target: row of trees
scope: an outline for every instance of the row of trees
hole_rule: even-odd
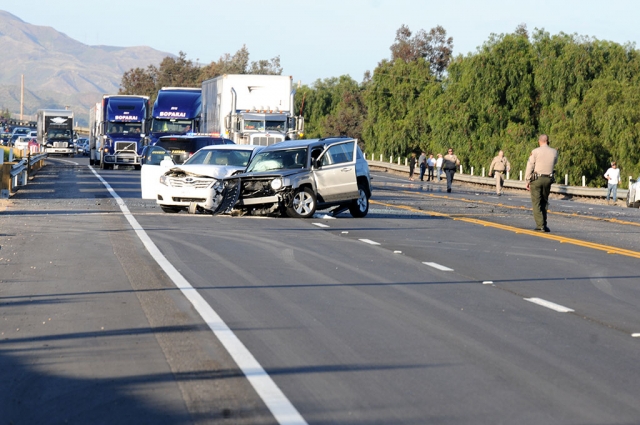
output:
[[[592,38],[565,34],[551,35],[543,30],[536,30],[531,35],[523,24],[510,34],[492,35],[477,52],[452,58],[453,41],[442,27],[413,34],[407,26],[400,27],[391,48],[391,58],[383,60],[360,83],[347,76],[324,79],[298,90],[295,108],[305,116],[307,138],[346,134],[359,138],[366,152],[406,158],[412,152],[443,152],[449,145],[455,149],[466,169],[487,167],[499,149],[504,149],[515,170],[525,168],[530,151],[537,146],[536,140],[540,133],[548,133],[552,145],[560,150],[557,173],[570,175],[570,181],[577,183],[584,174],[590,186],[602,186],[605,182],[602,175],[611,160],[616,160],[625,174],[637,176],[640,171],[640,109],[640,52],[632,45],[624,45]],[[158,69],[128,71],[123,78],[123,92],[151,94],[132,82],[138,79],[133,76],[146,74],[154,91],[165,85],[190,85],[223,73],[281,73],[279,58],[250,64],[245,48],[233,56],[228,55],[205,67],[193,66],[182,54],[175,60],[165,59]]]
[[[249,50],[244,46],[234,54],[224,54],[218,61],[202,66],[186,58],[186,53],[181,51],[177,58],[171,57],[165,57],[159,66],[149,65],[146,69],[140,68],[134,68],[124,73],[121,81],[119,94],[146,95],[150,97],[153,104],[158,92],[162,87],[200,87],[203,81],[225,74],[267,74],[280,75],[282,71],[279,56],[268,60],[249,61]]]

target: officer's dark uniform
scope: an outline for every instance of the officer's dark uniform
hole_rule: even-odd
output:
[[[552,178],[557,160],[557,150],[549,146],[547,137],[543,135],[539,138],[540,146],[532,151],[528,161],[525,174],[527,183],[530,189],[531,195],[533,214],[536,224],[535,230],[549,232],[547,225],[547,217],[548,199],[552,182]],[[544,138],[544,143],[540,142]]]

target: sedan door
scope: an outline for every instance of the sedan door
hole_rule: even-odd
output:
[[[319,158],[320,166],[314,170],[315,179],[318,193],[325,202],[334,202],[358,198],[359,194],[356,173],[356,144],[355,140],[350,140],[331,144]]]
[[[142,158],[141,175],[141,195],[142,199],[156,199],[159,192],[160,182],[159,184],[160,176],[170,169],[174,164],[170,157],[171,153],[160,147],[154,146],[147,146],[143,152]]]

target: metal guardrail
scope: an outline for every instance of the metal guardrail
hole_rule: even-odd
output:
[[[570,186],[556,183],[552,185],[550,192],[565,195],[587,197],[602,198],[606,198],[607,188],[594,188],[574,186]],[[470,183],[495,187],[495,179],[490,177],[473,176],[473,175],[456,172],[454,176],[454,180]],[[408,176],[409,170],[409,166],[400,165],[381,161],[367,160],[368,164],[372,167],[395,171],[404,173]],[[518,180],[504,179],[504,188],[511,188],[515,189],[526,190],[526,182]],[[617,199],[626,200],[628,190],[624,189],[618,188],[617,193]],[[419,168],[416,168],[419,175]]]
[[[0,166],[5,168],[0,169],[1,182],[0,187],[0,198],[5,199],[10,197],[14,188],[26,185],[28,181],[29,174],[34,170],[39,169],[38,164],[48,156],[44,152],[22,159],[18,162],[10,165],[6,164]]]
[[[28,159],[22,159],[21,161],[11,166],[10,177],[13,179],[18,176],[22,173],[26,172],[29,164],[27,160]]]

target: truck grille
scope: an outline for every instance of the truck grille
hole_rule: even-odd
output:
[[[255,145],[264,146],[268,146],[277,143],[282,142],[284,139],[281,137],[256,137],[252,138],[254,146]]]
[[[68,146],[68,142],[53,142],[53,147],[56,148],[67,148]]]
[[[137,150],[137,146],[136,142],[116,142],[115,145],[115,150],[116,152],[123,151],[131,151],[136,152]]]

